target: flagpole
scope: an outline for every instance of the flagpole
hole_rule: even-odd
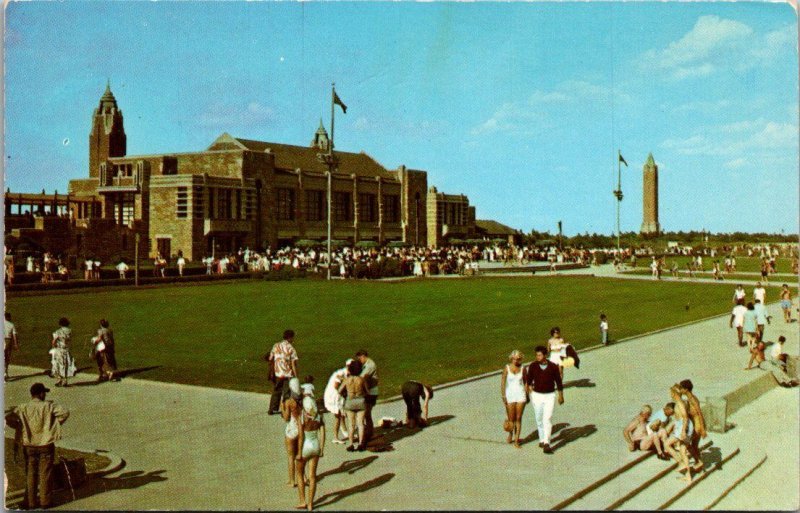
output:
[[[327,280],[331,280],[331,267],[333,264],[331,249],[332,227],[332,174],[334,165],[333,158],[334,134],[334,122],[335,114],[334,105],[335,83],[332,83],[331,106],[331,134],[328,151],[327,204],[327,251],[328,257]]]
[[[618,165],[618,169],[617,206],[617,252],[619,256],[620,250],[620,215],[621,193],[621,150],[618,149],[618,157],[617,161]]]

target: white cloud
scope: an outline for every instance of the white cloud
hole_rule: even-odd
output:
[[[748,160],[740,157],[729,161],[724,164],[724,167],[728,169],[738,169],[748,164]]]
[[[482,135],[499,132],[510,133],[517,135],[530,135],[536,132],[541,132],[545,127],[545,121],[547,117],[547,109],[556,106],[561,110],[566,106],[582,108],[587,108],[600,104],[610,103],[612,96],[611,88],[580,80],[570,80],[559,83],[551,91],[535,90],[526,101],[508,102],[501,105],[490,118],[471,130],[472,135]],[[618,91],[613,91],[614,102],[625,103],[632,99],[628,94]]]
[[[741,71],[767,63],[779,57],[782,52],[795,48],[797,35],[796,27],[789,25],[760,36],[749,26],[741,22],[724,18],[714,15],[706,15],[699,18],[692,29],[679,39],[670,43],[664,49],[652,49],[642,54],[641,69],[650,71],[654,69],[675,80],[708,76],[721,70],[731,69]]]
[[[689,112],[712,113],[718,112],[728,108],[732,105],[730,100],[721,100],[717,101],[694,101],[685,103],[674,108],[666,104],[661,105],[661,110],[670,110],[677,113],[684,112]]]
[[[410,137],[434,137],[442,135],[451,127],[447,121],[439,120],[404,121],[393,118],[384,120],[380,119],[372,119],[362,115],[353,122],[352,127],[354,130],[362,132],[389,132]]]
[[[263,126],[274,119],[274,111],[270,108],[263,105],[257,102],[251,102],[244,107],[240,105],[232,106],[219,103],[212,104],[199,117],[199,122],[200,126],[224,130],[228,130],[231,126],[240,127],[244,127]]]
[[[710,127],[689,137],[666,139],[660,147],[685,155],[715,156],[729,159],[724,166],[732,169],[744,166],[751,161],[779,157],[790,157],[796,159],[798,150],[798,126],[794,124],[769,121],[762,119],[748,120]]]

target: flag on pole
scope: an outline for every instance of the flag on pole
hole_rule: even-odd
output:
[[[621,154],[620,152],[619,155],[619,162],[623,163],[627,168],[628,166],[628,164],[624,158]]]
[[[347,107],[346,106],[341,100],[338,96],[334,89],[333,91],[333,102],[334,104],[338,104],[342,109],[344,114],[346,114]]]

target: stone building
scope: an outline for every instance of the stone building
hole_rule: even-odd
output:
[[[268,245],[274,248],[302,239],[327,240],[327,167],[318,156],[328,151],[330,142],[322,122],[308,147],[236,138],[224,132],[205,151],[127,156],[123,114],[108,86],[94,114],[89,144],[89,178],[69,181],[69,195],[76,201],[71,210],[76,226],[87,226],[98,217],[117,226],[119,241],[108,248],[108,253],[120,253],[123,243],[138,233],[148,256],[160,253],[168,258],[180,252],[188,259],[195,260],[212,253],[234,251],[242,247],[261,248]],[[332,177],[332,238],[353,243],[360,241],[423,243],[427,240],[428,224],[426,214],[427,172],[405,168],[388,169],[367,154],[335,151],[338,163]],[[79,205],[94,204],[93,210]]]
[[[427,198],[427,246],[432,247],[437,247],[455,239],[463,240],[473,238],[475,234],[475,207],[469,205],[468,197],[462,194],[458,195],[447,194],[437,191],[436,187],[429,187]]]
[[[640,231],[643,234],[650,234],[657,235],[662,231],[658,219],[658,168],[651,153],[650,153],[643,167],[643,220]]]

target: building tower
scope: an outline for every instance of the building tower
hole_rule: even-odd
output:
[[[94,110],[91,130],[89,138],[89,177],[98,177],[100,163],[104,162],[110,157],[121,157],[126,155],[126,137],[124,128],[122,111],[118,108],[116,100],[110,89],[110,83],[108,83],[105,91],[100,100],[98,108]]]
[[[320,124],[317,130],[311,143],[311,147],[319,149],[323,151],[328,151],[329,145],[330,143],[328,134],[323,124],[322,119],[320,119]]]
[[[643,220],[640,231],[641,234],[654,234],[656,235],[660,233],[660,225],[658,219],[658,167],[655,162],[651,152],[643,168]]]

